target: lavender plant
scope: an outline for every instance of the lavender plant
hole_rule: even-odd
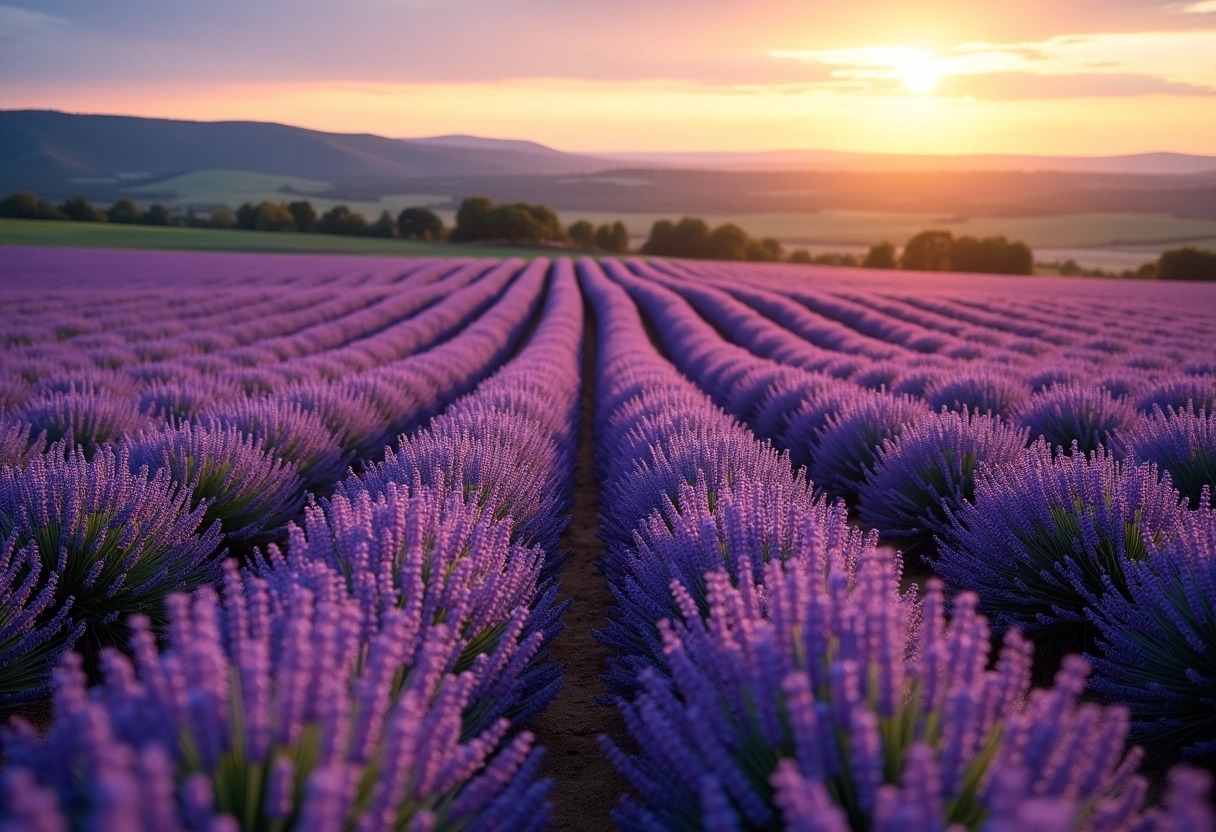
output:
[[[369,492],[337,495],[305,509],[302,525],[290,524],[285,552],[272,545],[259,571],[277,595],[288,595],[301,585],[316,593],[328,590],[335,576],[341,581],[340,591],[356,598],[367,617],[366,627],[403,608],[420,629],[443,622],[461,638],[451,665],[461,670],[472,666],[484,654],[493,657],[493,673],[486,673],[482,719],[505,712],[518,719],[541,709],[560,688],[559,669],[541,649],[560,629],[565,604],[558,604],[556,588],[537,589],[545,553],[538,547],[512,546],[510,522],[497,522],[464,499],[462,491],[411,490],[390,482],[385,493],[374,497]]]
[[[55,392],[35,399],[22,409],[6,415],[2,421],[11,424],[10,419],[31,424],[35,432],[43,434],[48,443],[59,443],[65,448],[83,447],[86,454],[91,457],[100,447],[117,441],[127,434],[136,432],[148,425],[147,417],[140,413],[134,400],[105,393],[73,391],[67,392]]]
[[[299,403],[292,403],[272,395],[253,398],[241,398],[229,403],[208,407],[199,422],[205,426],[222,429],[233,428],[245,433],[269,452],[297,466],[297,474],[308,489],[317,489],[335,484],[345,471],[349,458],[318,414],[305,410]]]
[[[263,449],[261,442],[234,428],[196,426],[187,422],[175,429],[167,429],[154,433],[142,433],[128,441],[129,463],[133,472],[145,466],[151,471],[166,470],[174,481],[191,492],[190,511],[204,508],[203,527],[219,520],[225,539],[230,543],[250,543],[267,539],[297,514],[304,495],[304,487],[296,472],[296,464],[286,462]]]
[[[31,458],[45,452],[47,445],[44,432],[34,433],[33,428],[28,422],[0,420],[0,465],[19,467],[23,465]]]
[[[1166,411],[1171,407],[1176,411],[1182,411],[1189,407],[1197,411],[1202,410],[1208,413],[1216,412],[1216,377],[1183,375],[1159,383],[1141,396],[1138,404],[1141,411],[1152,414],[1154,407]]]
[[[42,575],[45,568],[33,543],[17,549],[15,537],[10,537],[0,550],[0,671],[0,707],[39,698],[49,692],[51,669],[80,635],[84,624],[74,624],[69,617],[72,600],[54,607],[58,574]]]
[[[860,396],[846,404],[839,412],[828,416],[826,423],[818,432],[815,452],[809,466],[809,473],[813,482],[832,496],[855,502],[861,487],[873,466],[883,443],[899,436],[912,423],[929,415],[930,411],[923,400],[905,395],[899,396],[876,393]]]
[[[193,598],[172,595],[168,646],[160,653],[146,619],[132,620],[131,660],[116,651],[106,651],[104,685],[90,696],[77,659],[70,653],[55,675],[55,722],[45,738],[19,719],[6,735],[7,769],[0,774],[0,793],[19,819],[38,828],[310,830],[399,828],[413,830],[540,830],[546,822],[547,781],[535,781],[540,756],[527,732],[505,740],[506,720],[466,738],[461,717],[475,683],[474,673],[452,674],[445,663],[454,634],[442,625],[420,633],[402,611],[386,616],[370,641],[358,638],[361,611],[350,598],[315,597],[301,588],[278,604],[261,581],[239,579],[229,567],[222,608],[210,587]]]
[[[885,537],[923,540],[948,528],[951,515],[974,497],[976,474],[982,465],[1013,463],[1020,458],[1027,441],[1027,432],[992,416],[944,411],[916,421],[894,439],[884,442],[873,468],[859,491],[859,513],[863,521],[878,529]]]
[[[948,623],[940,583],[932,582],[922,606],[898,593],[898,568],[889,558],[870,551],[851,571],[836,563],[825,580],[810,580],[777,561],[769,564],[761,587],[745,572],[737,587],[724,571],[707,575],[711,608],[707,617],[677,582],[671,588],[682,609],[682,620],[662,627],[670,680],[651,670],[643,673],[643,693],[621,707],[638,752],[630,757],[605,737],[600,743],[637,792],[638,799],[626,799],[614,816],[622,829],[843,829],[978,829],[1012,799],[1048,798],[1067,802],[1082,825],[1114,830],[1136,820],[1147,785],[1133,774],[1140,752],[1123,753],[1128,719],[1126,710],[1078,703],[1089,665],[1077,656],[1067,660],[1052,689],[1030,691],[1031,646],[1014,630],[1008,632],[995,667],[989,667],[990,633],[971,593],[959,595]]]
[[[929,384],[924,391],[923,397],[934,410],[945,409],[957,411],[967,410],[974,413],[984,413],[1008,418],[1030,394],[1027,384],[1007,370],[990,364],[984,364],[977,368],[962,370],[939,379]]]
[[[1216,512],[1207,502],[1200,509],[1186,513],[1181,535],[1158,543],[1147,537],[1148,555],[1142,560],[1128,564],[1125,570],[1126,592],[1106,591],[1088,613],[1099,629],[1099,656],[1092,658],[1096,674],[1091,686],[1111,699],[1131,707],[1134,736],[1196,757],[1216,754]]]
[[[26,597],[32,601],[45,587],[54,585],[54,600],[37,619],[40,625],[52,620],[70,602],[72,619],[87,626],[92,638],[103,640],[104,631],[123,615],[139,611],[160,615],[164,599],[171,592],[196,588],[215,579],[220,572],[216,552],[222,539],[219,525],[201,528],[205,507],[190,508],[191,490],[176,485],[166,472],[131,471],[127,451],[102,448],[90,462],[79,448],[64,458],[50,456],[33,458],[24,469],[0,467],[0,535],[18,551],[33,546],[39,566],[38,589]]]
[[[1216,413],[1200,409],[1197,413],[1189,404],[1185,409],[1177,410],[1170,407],[1167,413],[1156,407],[1150,417],[1139,419],[1131,429],[1119,435],[1117,445],[1122,453],[1136,460],[1156,463],[1160,471],[1168,473],[1174,486],[1189,499],[1192,508],[1197,508],[1201,501],[1201,493],[1205,487],[1216,491]]]
[[[1130,564],[1146,558],[1146,540],[1160,546],[1182,534],[1186,503],[1173,487],[1160,481],[1155,464],[1125,465],[1106,452],[1055,456],[1044,442],[1033,444],[1019,462],[991,466],[978,476],[973,500],[951,510],[952,526],[940,538],[934,569],[956,589],[979,592],[984,607],[998,626],[1032,628],[1085,621],[1086,611],[1108,592],[1127,593],[1126,574]]]
[[[1127,399],[1115,398],[1104,388],[1078,384],[1055,384],[1046,390],[1031,397],[1015,414],[1017,421],[1030,429],[1031,439],[1043,438],[1050,446],[1063,448],[1066,452],[1075,445],[1078,452],[1089,453],[1110,445],[1117,432],[1128,430],[1138,420],[1135,408]]]

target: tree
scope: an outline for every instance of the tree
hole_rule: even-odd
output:
[[[919,233],[912,237],[905,246],[899,267],[906,270],[947,271],[951,268],[950,258],[953,236],[950,231],[936,230],[927,230]]]
[[[574,246],[580,249],[588,251],[594,250],[597,246],[596,241],[596,230],[593,224],[586,220],[579,220],[569,226],[567,230],[567,235]]]
[[[1156,277],[1165,280],[1209,281],[1216,280],[1216,251],[1191,247],[1183,247],[1165,251],[1160,255],[1156,264]]]
[[[297,230],[296,218],[286,205],[277,202],[263,201],[257,208],[254,220],[253,229],[259,231],[276,232],[293,231]]]
[[[367,236],[382,238],[391,238],[395,236],[396,230],[396,224],[391,214],[387,210],[383,210],[378,218],[368,226],[365,232]]]
[[[1001,236],[978,239],[970,236],[956,238],[951,245],[949,257],[951,271],[1005,274],[1033,274],[1033,255],[1028,246],[1020,242],[1012,242]]]
[[[748,245],[746,259],[750,261],[763,262],[778,262],[784,258],[784,250],[777,238],[767,237],[757,241],[752,239]]]
[[[108,221],[105,212],[92,205],[88,200],[81,196],[77,196],[65,200],[57,209],[69,220],[83,222],[101,222]]]
[[[142,218],[141,212],[137,205],[129,198],[120,198],[111,205],[107,212],[108,219],[111,223],[136,224],[140,222]]]
[[[485,218],[493,207],[493,202],[488,198],[483,196],[465,197],[461,202],[456,215],[456,224],[449,236],[449,240],[453,242],[466,242],[476,240],[486,239]]]
[[[888,241],[884,241],[871,247],[861,263],[862,267],[876,269],[895,269],[897,265],[894,245]]]
[[[612,253],[624,253],[629,251],[629,236],[627,230],[622,222],[616,221],[610,226],[606,224],[599,226],[595,233],[595,247],[605,252]]]
[[[789,255],[789,262],[799,264],[810,264],[812,260],[810,253],[805,249],[796,249]]]
[[[220,229],[229,229],[235,227],[237,223],[237,219],[230,211],[225,208],[219,208],[212,211],[208,219],[207,223],[209,227]]]
[[[728,223],[715,229],[710,233],[704,253],[693,254],[692,256],[701,256],[721,260],[743,260],[748,259],[749,248],[752,242],[746,231],[736,225]]]
[[[0,203],[0,217],[30,219],[40,219],[59,220],[64,218],[60,210],[47,200],[39,199],[35,194],[28,192],[18,192],[7,195]]]
[[[170,226],[176,224],[176,218],[168,208],[162,204],[158,203],[154,203],[140,216],[140,223],[145,225],[158,226]]]
[[[397,231],[399,236],[404,239],[430,240],[440,240],[445,236],[446,230],[440,217],[432,211],[424,207],[407,207],[401,211],[397,218]]]
[[[341,204],[335,206],[322,215],[316,226],[316,230],[322,233],[342,235],[359,235],[364,233],[368,225],[366,218],[360,213],[351,209],[347,206]]]
[[[642,249],[642,253],[664,256],[696,258],[708,257],[710,230],[704,219],[685,217],[675,224],[665,220],[658,221],[652,226],[651,235]]]
[[[257,217],[258,207],[249,202],[244,202],[237,210],[235,217],[235,227],[242,230],[254,230]]]
[[[286,207],[292,216],[296,230],[302,232],[307,232],[312,230],[317,220],[317,213],[309,201],[305,200],[299,200],[288,203]]]

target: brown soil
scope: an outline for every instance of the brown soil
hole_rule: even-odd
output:
[[[591,474],[593,456],[590,428],[593,408],[592,367],[586,361],[582,399],[582,426],[572,521],[562,541],[572,552],[561,574],[563,595],[573,601],[564,618],[565,628],[552,645],[553,658],[566,664],[563,690],[530,727],[546,751],[541,773],[555,780],[551,829],[590,832],[613,829],[608,813],[627,786],[599,748],[596,736],[606,733],[619,738],[624,726],[617,710],[594,701],[607,692],[599,677],[605,670],[608,651],[592,638],[592,631],[605,625],[605,611],[613,599],[595,563],[602,549],[596,536],[598,487]],[[589,331],[588,345],[595,343]]]

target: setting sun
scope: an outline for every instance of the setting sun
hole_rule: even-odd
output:
[[[900,79],[908,91],[917,95],[924,95],[934,91],[942,77],[942,72],[935,60],[931,58],[918,56],[897,67]]]

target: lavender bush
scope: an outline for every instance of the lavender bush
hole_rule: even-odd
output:
[[[1042,441],[1029,448],[1021,461],[992,466],[978,476],[973,500],[951,511],[952,526],[942,537],[933,568],[954,587],[979,592],[984,608],[999,626],[1040,627],[1053,624],[1085,622],[1086,611],[1108,592],[1125,593],[1128,567],[1147,556],[1146,539],[1159,546],[1182,535],[1186,504],[1168,482],[1161,482],[1154,464],[1129,465],[1118,462],[1109,453],[1054,455]]]

